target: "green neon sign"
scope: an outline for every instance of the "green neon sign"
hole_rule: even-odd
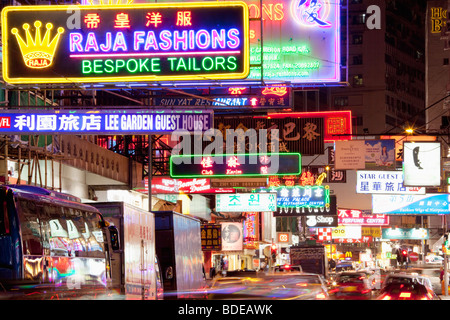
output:
[[[204,155],[200,154],[192,155],[172,155],[170,158],[170,176],[173,178],[224,177],[262,176],[277,175],[297,175],[301,173],[301,155],[298,153],[273,153],[255,154],[234,154],[212,155]]]

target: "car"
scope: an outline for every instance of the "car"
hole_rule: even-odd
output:
[[[371,284],[369,280],[369,274],[365,272],[342,272],[335,277],[333,284],[329,290],[330,296],[334,299],[340,299],[363,300],[370,300],[372,297],[372,289]]]
[[[213,300],[225,300],[234,299],[244,300],[248,299],[253,300],[315,300],[325,300],[329,298],[328,292],[324,278],[320,275],[316,274],[299,272],[270,272],[266,273],[260,272],[254,277],[220,277],[215,280],[208,291],[208,299]]]
[[[350,261],[340,261],[336,264],[335,271],[336,272],[350,271],[354,269],[353,267],[353,263]]]
[[[379,300],[439,300],[439,298],[434,292],[431,281],[428,277],[415,274],[410,274],[398,273],[396,274],[391,274],[387,275],[383,283],[376,299]]]
[[[441,264],[443,263],[444,259],[443,257],[434,255],[430,255],[425,257],[425,261],[426,263]]]
[[[275,266],[273,270],[273,272],[301,272],[303,271],[301,265],[295,265],[285,264],[283,265]]]

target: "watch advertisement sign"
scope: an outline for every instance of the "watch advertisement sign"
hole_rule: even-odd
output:
[[[242,223],[232,222],[221,222],[222,227],[221,231],[222,235],[222,251],[239,251],[243,250],[243,228]]]
[[[441,186],[441,142],[403,142],[403,154],[404,186]]]

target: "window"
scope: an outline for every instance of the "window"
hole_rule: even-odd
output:
[[[363,117],[361,116],[354,116],[356,117],[352,117],[352,126],[362,126],[363,124]]]
[[[363,58],[361,54],[359,55],[357,55],[353,56],[353,65],[362,65],[363,63]]]
[[[1,196],[0,201],[0,235],[8,235],[10,232],[9,219],[7,205],[6,198]]]
[[[20,206],[22,210],[21,224],[21,228],[23,249],[23,255],[43,255],[43,248],[41,238],[41,232],[39,214],[43,207],[37,206],[33,201],[20,200]]]
[[[359,75],[354,75],[353,78],[353,86],[362,86],[363,84],[363,78],[361,74],[357,74]]]
[[[348,106],[348,97],[346,96],[338,96],[340,97],[335,97],[334,100],[334,105],[337,106]]]
[[[356,45],[364,43],[363,42],[363,36],[360,34],[356,34],[352,36],[352,44]]]
[[[366,15],[367,14],[364,13],[360,14],[353,16],[353,20],[352,23],[355,24],[365,24],[366,19]]]
[[[449,65],[449,58],[444,58],[443,61],[443,65]]]
[[[77,209],[54,206],[45,206],[42,211],[41,216],[42,241],[47,254],[51,256],[80,257],[87,257],[91,256],[95,257],[95,252],[104,252],[103,232],[97,227],[98,218],[97,214],[88,212],[81,211]]]

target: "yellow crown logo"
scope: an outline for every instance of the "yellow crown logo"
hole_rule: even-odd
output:
[[[54,38],[50,41],[50,34],[54,24],[48,23],[46,25],[46,31],[44,37],[41,39],[41,28],[42,24],[41,21],[35,21],[34,24],[36,28],[35,37],[33,40],[30,30],[30,26],[27,22],[23,25],[26,35],[26,40],[25,42],[18,33],[18,29],[16,28],[11,29],[12,34],[16,36],[26,67],[37,69],[49,67],[52,63],[56,48],[57,48],[60,36],[64,31],[64,28],[60,27],[57,29],[57,33]]]

